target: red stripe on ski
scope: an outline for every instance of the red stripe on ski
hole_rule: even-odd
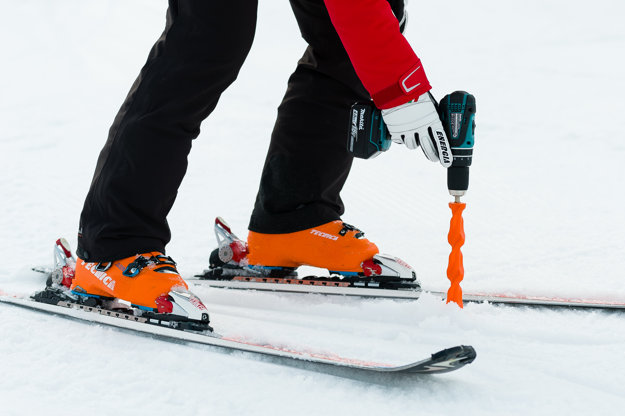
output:
[[[372,367],[370,366],[390,368],[395,366],[387,363],[382,363],[371,361],[366,361],[344,357],[334,354],[315,352],[297,350],[268,344],[249,342],[242,338],[230,337],[222,337],[219,339],[238,343],[272,350],[296,355],[304,357],[319,358],[317,359],[329,360],[352,365]]]

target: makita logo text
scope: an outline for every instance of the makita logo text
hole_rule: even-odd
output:
[[[337,236],[312,229],[310,233],[314,235],[315,235],[332,240],[338,240],[338,236]]]
[[[349,150],[353,152],[354,142],[357,136],[357,125],[358,111],[354,109],[352,112],[352,122],[350,138],[350,145]]]
[[[364,125],[365,109],[361,109],[360,112],[359,124],[358,126],[359,130],[364,130]]]
[[[104,272],[95,270],[97,263],[85,263],[83,260],[81,264],[85,266],[85,269],[89,271],[99,280],[107,287],[112,290],[114,290],[116,281],[109,276]]]
[[[450,160],[449,154],[449,150],[447,147],[445,137],[442,132],[438,131],[437,130],[437,134],[441,151],[441,155],[443,159],[444,162],[449,162]]]

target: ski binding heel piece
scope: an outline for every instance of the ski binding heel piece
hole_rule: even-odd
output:
[[[56,240],[54,248],[54,266],[46,283],[48,287],[54,284],[70,289],[75,274],[76,260],[71,253],[70,246],[66,239],[60,238]]]
[[[244,260],[249,252],[247,243],[239,238],[232,232],[230,227],[222,217],[217,217],[215,220],[215,224],[214,228],[218,244],[217,255],[218,260],[223,264],[231,262],[239,265]]]

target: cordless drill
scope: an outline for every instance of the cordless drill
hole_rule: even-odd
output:
[[[447,95],[440,101],[438,111],[450,144],[453,156],[452,166],[447,169],[447,181],[450,194],[455,197],[456,203],[467,192],[469,180],[469,166],[471,165],[474,142],[475,123],[474,118],[476,110],[475,96],[463,91],[456,91]],[[353,105],[350,112],[347,146],[348,151],[355,157],[366,159],[375,157],[389,149],[391,142],[390,135],[382,118],[381,113],[371,102],[358,102]]]
[[[464,91],[456,91],[442,98],[439,104],[439,114],[451,147],[453,156],[452,166],[447,169],[447,184],[450,195],[454,196],[456,202],[460,202],[460,198],[465,195],[468,188],[469,180],[469,166],[471,165],[474,142],[476,104],[474,96]]]

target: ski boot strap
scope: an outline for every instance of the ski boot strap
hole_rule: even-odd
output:
[[[176,263],[171,257],[162,255],[152,256],[148,258],[142,255],[138,255],[136,259],[127,266],[122,275],[129,277],[133,277],[139,274],[142,269],[151,265],[163,266],[155,269],[156,272],[165,272],[169,271],[177,274]]]
[[[363,232],[354,226],[343,222],[342,224],[343,226],[339,233],[341,236],[345,236],[349,231],[354,231],[357,233],[353,236],[358,239],[364,237],[364,232]]]

